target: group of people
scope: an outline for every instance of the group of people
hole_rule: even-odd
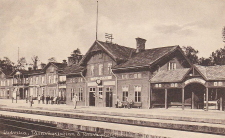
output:
[[[46,104],[44,103],[49,104],[59,104],[60,102],[60,100],[65,100],[65,98],[63,97],[55,96],[55,97],[47,95],[46,98],[42,93],[42,96],[40,95],[39,94],[37,98],[38,102],[39,105],[42,100],[42,104]],[[34,100],[33,96],[29,96],[29,98],[25,101],[29,101],[30,106],[32,107],[33,103],[34,105]]]
[[[130,109],[131,107],[132,109],[133,103],[134,103],[132,99],[129,100],[128,97],[126,97],[124,102],[120,101],[118,96],[117,99],[116,108],[122,108],[122,107]]]

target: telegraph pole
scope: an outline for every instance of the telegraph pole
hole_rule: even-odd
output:
[[[97,39],[98,36],[98,0],[97,2],[97,11],[96,24],[96,41],[98,38]]]

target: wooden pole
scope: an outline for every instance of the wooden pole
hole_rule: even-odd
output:
[[[206,111],[208,111],[208,88],[206,88]]]
[[[182,110],[184,110],[184,88],[182,88]]]
[[[191,99],[192,103],[191,106],[193,110],[194,108],[194,92],[192,92],[192,101]]]
[[[165,109],[167,109],[168,108],[167,103],[167,89],[165,89]]]
[[[219,99],[220,103],[219,102],[220,106],[220,109],[218,110],[222,111],[223,109],[223,92],[221,88],[220,90],[220,101]]]

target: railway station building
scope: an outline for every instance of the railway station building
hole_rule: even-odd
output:
[[[78,106],[114,107],[118,100],[124,104],[128,101],[133,101],[133,107],[149,109],[150,108],[170,108],[193,109],[216,110],[224,110],[225,104],[225,66],[207,66],[193,65],[184,54],[179,45],[147,49],[145,47],[146,40],[141,38],[136,38],[136,48],[123,46],[110,42],[105,42],[97,40],[93,43],[85,55],[78,55],[78,58],[68,57],[68,62],[59,63],[51,62],[39,70],[16,70],[11,73],[3,70],[0,71],[0,98],[10,98],[17,95],[19,99],[25,99],[31,95],[35,97],[42,94],[46,97],[47,95],[54,96],[58,96],[65,101],[66,104],[73,104],[72,99],[75,94],[78,96]]]

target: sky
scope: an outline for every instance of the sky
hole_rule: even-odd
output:
[[[225,25],[225,0],[98,0],[98,40],[105,41],[105,33],[113,34],[113,43],[133,48],[137,47],[135,38],[140,37],[146,39],[146,49],[159,47],[176,45],[185,46],[191,46],[199,51],[198,57],[209,57],[212,52],[220,48],[224,47],[222,36],[222,29]],[[18,46],[19,48],[19,57],[25,57],[28,62],[32,62],[31,57],[35,55],[39,57],[39,62],[47,63],[48,58],[55,57],[58,62],[61,62],[69,56],[73,50],[79,48],[84,55],[96,39],[96,18],[97,0],[0,0],[0,58],[7,57],[16,63],[18,56]]]

